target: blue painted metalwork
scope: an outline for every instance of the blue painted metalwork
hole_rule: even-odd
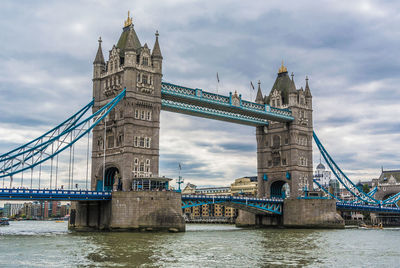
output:
[[[371,196],[366,195],[364,192],[359,190],[356,186],[344,173],[338,166],[330,156],[316,135],[314,131],[313,133],[313,137],[316,144],[323,157],[328,165],[332,172],[338,180],[356,199],[363,202],[371,204],[378,204],[383,202],[379,200],[377,200]]]
[[[162,107],[164,110],[182,113],[191,115],[195,115],[214,119],[226,121],[248,125],[253,126],[268,125],[268,120],[255,117],[248,116],[243,114],[230,112],[216,109],[200,106],[168,100],[162,99]]]
[[[87,134],[100,122],[104,119],[113,108],[124,98],[127,89],[125,89],[108,103],[90,116],[83,120],[80,120],[84,114],[79,114],[74,120],[74,124],[69,125],[66,130],[60,131],[51,138],[37,144],[33,147],[29,146],[32,142],[28,143],[28,146],[22,147],[18,147],[20,148],[18,153],[14,154],[15,150],[3,155],[12,155],[5,161],[3,161],[0,167],[0,178],[11,176],[29,169],[31,169],[52,158],[70,147]],[[89,104],[82,109],[81,110],[89,111]],[[66,142],[66,137],[72,137],[70,141]],[[56,146],[49,146],[56,143]],[[34,140],[38,141],[40,140],[36,139]]]
[[[192,207],[197,206],[208,204],[225,204],[228,206],[240,206],[242,210],[247,208],[254,211],[255,210],[266,213],[269,213],[281,215],[282,213],[283,199],[274,198],[270,199],[259,198],[247,197],[242,197],[219,195],[214,196],[206,195],[182,195],[182,208]]]
[[[359,211],[365,211],[374,212],[387,213],[400,214],[400,208],[395,207],[391,207],[385,206],[385,207],[378,205],[372,205],[358,204],[343,202],[337,202],[336,205],[339,210]]]
[[[22,149],[28,148],[33,149],[37,148],[38,142],[47,137],[49,138],[53,137],[55,133],[61,133],[68,130],[71,127],[77,123],[80,119],[89,109],[93,107],[94,101],[94,99],[90,102],[80,110],[69,118],[44,134],[37,138],[4,154],[0,155],[0,162],[6,161],[11,159],[14,157],[19,156],[25,153]],[[40,144],[44,144],[41,141]]]
[[[290,122],[294,120],[291,111],[288,109],[281,109],[269,106],[242,100],[240,94],[238,97],[240,102],[236,103],[231,102],[233,97],[231,92],[229,97],[204,91],[201,89],[193,89],[169,83],[163,82],[161,87],[162,101],[162,109],[177,112],[188,113],[194,115],[227,121],[232,121],[236,123],[259,126],[266,125],[268,120],[283,122]]]
[[[102,191],[96,191],[74,190],[57,190],[35,189],[0,189],[0,200],[45,200],[49,201],[53,200],[58,201],[102,201],[111,200],[112,192]]]

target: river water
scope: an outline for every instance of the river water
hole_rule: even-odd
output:
[[[333,230],[257,229],[240,229],[230,225],[206,225],[188,224],[186,233],[118,233],[106,232],[84,233],[72,233],[67,230],[67,222],[61,223],[45,221],[22,221],[20,222],[10,222],[10,226],[0,227],[0,267],[280,267],[284,266],[335,267],[400,267],[400,229],[369,230],[357,229]]]

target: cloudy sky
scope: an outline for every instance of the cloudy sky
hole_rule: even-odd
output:
[[[159,29],[161,49],[164,57],[164,81],[215,92],[217,87],[216,76],[218,71],[221,81],[218,91],[224,94],[236,90],[247,99],[256,95],[249,90],[249,82],[261,80],[263,94],[269,94],[282,59],[290,72],[294,72],[297,88],[305,85],[304,77],[308,74],[313,97],[315,130],[330,153],[349,176],[356,181],[378,177],[382,165],[386,169],[400,169],[400,50],[400,4],[396,1],[248,1],[198,1],[180,0],[150,1],[21,1],[3,0],[0,4],[0,151],[5,152],[39,135],[57,124],[91,100],[92,63],[97,49],[97,38],[102,37],[104,55],[117,42],[129,9],[132,13],[136,31],[142,44],[147,43],[151,49],[154,43],[154,32]],[[227,185],[238,177],[256,174],[256,145],[254,128],[165,112],[161,113],[160,174],[176,178],[178,162],[182,163],[184,180],[199,185]],[[319,154],[314,150],[314,164],[319,161]]]

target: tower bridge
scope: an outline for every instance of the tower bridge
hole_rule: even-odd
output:
[[[373,196],[359,192],[331,158],[313,131],[312,110],[312,96],[307,77],[304,89],[296,87],[293,76],[289,77],[287,69],[282,63],[269,95],[263,95],[259,82],[255,102],[245,100],[235,91],[226,96],[212,93],[203,89],[186,87],[162,81],[163,58],[157,31],[152,51],[147,44],[142,45],[133,27],[132,19],[128,17],[118,41],[109,52],[109,58],[105,62],[100,39],[93,65],[93,101],[58,126],[36,139],[0,156],[0,176],[3,180],[3,187],[0,191],[0,200],[74,200],[69,227],[76,230],[111,229],[134,229],[143,228],[185,230],[182,208],[213,203],[221,203],[242,209],[236,223],[241,226],[256,225],[284,225],[290,227],[318,227],[341,228],[344,223],[336,210],[361,210],[400,214],[399,209],[382,206],[396,203],[400,198],[399,194],[379,203]],[[161,110],[241,124],[256,127],[258,196],[253,198],[221,196],[186,196],[169,190],[169,179],[159,176],[159,135]],[[356,197],[356,203],[344,203],[333,195],[331,199],[310,196],[309,192],[313,184],[312,155],[312,142],[313,138],[327,163],[337,177]],[[87,146],[86,190],[74,189],[74,154],[77,142],[82,141],[86,136]],[[63,153],[69,153],[68,189],[60,189],[58,180],[59,156]],[[22,189],[8,189],[4,189],[4,179],[8,179],[12,188],[14,179],[20,175]],[[42,168],[46,163],[49,185],[43,186]],[[285,184],[290,188],[290,199],[283,199]],[[33,176],[33,170],[39,169],[39,176]],[[33,188],[33,183],[38,184],[38,189]],[[91,109],[93,114],[86,116]]]

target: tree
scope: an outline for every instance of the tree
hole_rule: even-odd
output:
[[[370,190],[370,186],[369,188],[368,184],[363,184],[363,188],[362,189],[364,193],[368,193]]]

